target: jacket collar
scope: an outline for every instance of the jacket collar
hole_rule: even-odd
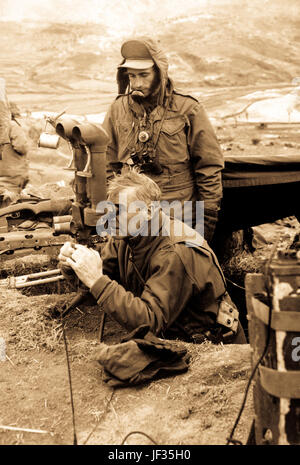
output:
[[[138,117],[143,117],[144,113],[144,109],[142,105],[133,100],[131,96],[129,94],[128,99],[128,103],[129,107],[133,113],[134,114]],[[153,122],[157,121],[162,119],[163,114],[165,110],[163,106],[159,105],[158,105],[152,110],[151,114],[151,118]],[[167,111],[175,112],[178,111],[178,107],[176,101],[173,97],[174,94],[171,95],[170,103],[169,103]]]
[[[186,225],[184,227],[182,222],[176,219],[172,219],[163,212],[160,207],[155,210],[155,211],[151,220],[144,223],[144,228],[141,230],[139,235],[134,237],[128,237],[123,239],[130,247],[136,251],[140,251],[141,250],[145,252],[155,246],[155,247],[163,243],[184,243],[188,246],[193,247],[201,247],[210,250],[204,238],[195,230]],[[177,232],[180,235],[176,235]]]
[[[140,232],[140,234],[134,237],[130,236],[122,240],[129,246],[134,253],[138,255],[142,253],[145,258],[148,253],[159,246],[165,242],[169,242],[169,236],[166,229],[166,216],[159,207],[154,212],[152,219],[144,223],[143,228]]]

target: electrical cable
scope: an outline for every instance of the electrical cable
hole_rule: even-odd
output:
[[[230,283],[236,287],[241,289],[245,291],[245,287],[243,287],[230,280],[230,279],[225,276],[226,281],[230,282]]]
[[[72,413],[73,433],[73,445],[77,445],[78,444],[76,432],[75,413],[74,404],[73,393],[72,384],[71,373],[69,357],[67,341],[64,323],[62,316],[61,315],[61,320],[63,335],[67,364],[68,371],[68,375],[70,394],[71,407]]]
[[[231,443],[235,445],[243,445],[242,442],[233,438],[234,433],[239,422],[245,406],[251,383],[258,368],[258,367],[266,354],[269,345],[271,332],[271,323],[273,306],[272,303],[272,299],[270,293],[269,287],[267,284],[266,288],[270,311],[269,312],[267,327],[267,333],[265,346],[261,355],[255,365],[252,371],[247,384],[241,406],[232,429],[230,435],[227,439],[226,445],[229,445]],[[280,238],[279,238],[274,245],[267,263],[266,268],[265,275],[266,273],[268,279],[270,276],[269,272],[271,261],[277,248]]]
[[[98,420],[96,424],[88,435],[83,443],[83,445],[86,445],[90,438],[94,433],[100,422],[100,420],[102,420],[104,416],[107,412],[110,404],[114,395],[115,389],[113,389],[113,390],[110,397],[107,402],[106,406],[102,414]]]
[[[143,435],[153,442],[153,444],[158,445],[158,443],[152,439],[152,437],[145,433],[141,431],[133,431],[129,433],[128,433],[122,441],[120,445],[124,445],[128,437],[134,434],[139,434]]]

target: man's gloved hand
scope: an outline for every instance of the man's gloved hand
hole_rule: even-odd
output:
[[[207,242],[210,243],[213,237],[215,229],[218,219],[218,210],[216,210],[205,208],[204,213],[204,237]]]

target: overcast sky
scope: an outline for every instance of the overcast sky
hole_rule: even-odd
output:
[[[104,24],[108,29],[107,34],[114,36],[120,36],[143,30],[143,25],[151,27],[154,19],[163,21],[177,16],[206,15],[211,12],[212,7],[215,13],[225,16],[230,11],[232,15],[236,11],[249,17],[254,9],[256,14],[260,12],[265,16],[267,11],[286,8],[290,11],[294,8],[298,9],[300,0],[256,0],[0,0],[0,18],[5,21],[21,21],[28,20],[40,22],[48,21],[53,22],[78,22],[82,23],[93,22]],[[279,11],[278,17],[283,13]]]

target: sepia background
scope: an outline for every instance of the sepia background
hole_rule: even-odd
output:
[[[169,59],[169,74],[179,89],[198,98],[204,103],[225,155],[264,155],[300,154],[300,91],[300,0],[70,0],[0,0],[0,77],[5,79],[8,97],[19,106],[22,116],[19,120],[32,142],[29,154],[31,192],[45,198],[67,196],[73,193],[70,183],[72,175],[64,169],[70,158],[70,150],[63,140],[57,150],[38,147],[39,136],[45,129],[45,115],[62,112],[84,117],[92,121],[102,121],[104,113],[117,94],[116,67],[121,60],[120,47],[123,39],[135,35],[147,34],[159,40]],[[96,363],[100,313],[98,308],[80,307],[66,318],[73,381],[77,434],[80,444],[119,444],[128,432],[137,429],[149,434],[161,444],[225,444],[241,404],[244,390],[251,370],[250,348],[248,344],[240,348],[210,345],[189,346],[192,362],[187,373],[178,377],[156,381],[145,387],[119,390],[111,399],[111,389],[102,381],[100,366]],[[65,295],[63,286],[56,285],[45,292],[22,292],[0,288],[0,335],[6,343],[7,360],[0,363],[0,424],[13,427],[39,429],[42,433],[0,429],[0,444],[72,444],[72,423],[66,363],[60,321],[47,318],[47,311],[61,308],[70,294]],[[300,225],[295,218],[257,229],[255,254],[245,250],[238,237],[236,248],[228,250],[233,256],[227,264],[226,273],[242,290],[245,273],[259,271],[279,232],[289,238]],[[0,277],[37,271],[50,265],[44,258],[36,263],[30,255],[1,265]],[[235,437],[246,442],[254,413],[250,396]],[[116,343],[123,334],[117,324],[109,319],[105,329],[105,342]],[[151,444],[151,440],[136,434],[127,440],[127,444]],[[279,123],[275,128],[267,127],[262,131],[258,124],[267,122]]]
[[[59,111],[66,103],[70,112],[87,113],[98,113],[104,111],[116,92],[115,71],[120,59],[120,45],[122,40],[134,34],[149,34],[159,40],[169,59],[170,65],[169,73],[179,88],[205,98],[213,95],[213,106],[221,105],[253,90],[273,88],[273,95],[280,86],[292,87],[294,79],[300,76],[300,8],[298,0],[226,0],[130,0],[43,0],[13,0],[9,2],[0,0],[1,29],[0,76],[6,78],[9,95],[29,110],[48,110]]]

